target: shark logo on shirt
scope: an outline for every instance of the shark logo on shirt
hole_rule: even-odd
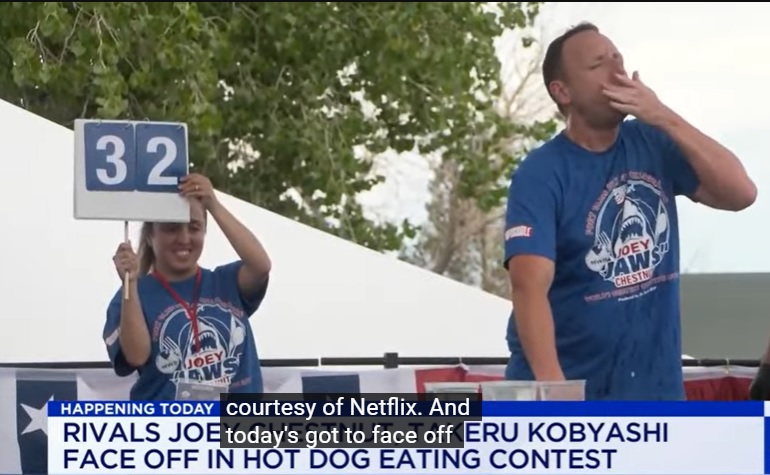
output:
[[[594,223],[593,227],[589,226],[587,230],[593,234],[593,245],[584,258],[586,266],[605,280],[613,283],[617,289],[645,283],[653,278],[656,268],[669,251],[670,226],[668,209],[659,189],[648,180],[631,179],[629,180],[617,180],[608,187],[592,209],[588,221]]]
[[[245,323],[217,304],[199,304],[197,342],[192,323],[183,308],[174,311],[164,320],[160,329],[157,342],[159,349],[155,362],[157,369],[162,373],[170,375],[173,381],[197,381],[225,385],[231,384],[238,371],[246,333]]]

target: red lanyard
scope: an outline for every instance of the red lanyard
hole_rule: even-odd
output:
[[[201,270],[199,266],[196,271],[195,284],[192,302],[189,304],[183,299],[179,295],[171,286],[165,278],[157,272],[153,272],[154,276],[174,299],[178,304],[182,306],[191,322],[195,347],[195,354],[200,351],[199,331],[197,315],[199,294],[201,281]]]

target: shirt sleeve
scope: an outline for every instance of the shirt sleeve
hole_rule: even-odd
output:
[[[240,292],[238,284],[238,275],[243,263],[239,260],[222,266],[217,267],[214,271],[216,278],[221,284],[220,288],[227,289],[234,303],[240,303],[247,318],[251,316],[257,311],[265,297],[269,282],[269,276],[265,281],[261,288],[252,296],[245,296]]]
[[[136,370],[128,364],[122,351],[119,338],[122,298],[123,294],[122,289],[117,292],[108,306],[106,314],[106,320],[103,331],[103,337],[109,358],[115,373],[119,376],[128,376]]]
[[[507,269],[510,258],[519,255],[536,255],[552,260],[556,259],[556,244],[557,212],[559,204],[555,177],[543,163],[526,163],[532,159],[526,158],[512,176],[508,197],[504,238],[504,264]]]

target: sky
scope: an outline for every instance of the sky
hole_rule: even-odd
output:
[[[538,26],[544,43],[579,21],[591,21],[612,39],[624,55],[628,72],[638,70],[643,81],[655,91],[660,99],[694,125],[736,153],[759,188],[759,199],[750,209],[737,213],[712,210],[679,198],[682,273],[747,272],[770,272],[770,253],[754,252],[764,247],[764,224],[770,215],[770,124],[764,116],[770,107],[770,95],[766,93],[770,78],[770,63],[764,59],[770,46],[770,30],[766,25],[770,3],[686,3],[550,2],[544,9]],[[417,223],[425,221],[426,186],[430,179],[430,172],[424,158],[411,154],[384,157],[378,165],[388,178],[386,182],[363,196],[362,201],[372,213],[383,218],[399,220],[406,217]],[[511,61],[511,57],[501,57],[504,64]]]

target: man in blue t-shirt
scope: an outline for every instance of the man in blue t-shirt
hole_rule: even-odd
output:
[[[675,197],[679,194],[716,209],[739,211],[753,204],[757,191],[738,159],[730,151],[706,136],[660,102],[635,72],[629,79],[619,50],[595,26],[583,23],[551,42],[544,59],[543,74],[547,90],[566,120],[566,129],[529,155],[513,174],[509,194],[505,234],[505,263],[510,275],[514,308],[507,332],[511,357],[506,373],[507,379],[547,381],[586,380],[586,398],[610,400],[684,400],[681,360],[678,217]],[[637,120],[624,121],[629,114]]]

